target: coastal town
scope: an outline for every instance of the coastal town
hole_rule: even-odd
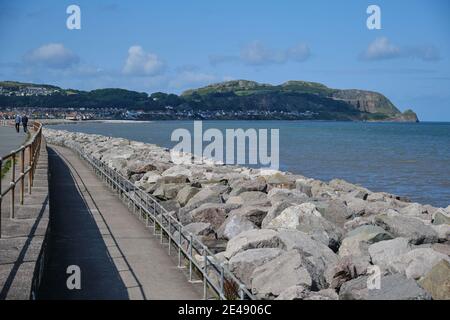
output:
[[[238,110],[199,111],[187,110],[176,110],[169,105],[163,110],[157,110],[153,111],[143,110],[131,110],[119,107],[115,108],[50,108],[46,107],[38,108],[18,108],[16,107],[0,108],[0,120],[14,119],[16,114],[27,114],[33,119],[62,119],[75,121],[96,120],[183,120],[200,119],[204,120],[223,119],[284,119],[288,118],[296,119],[300,118],[305,119],[311,118],[318,113],[310,111],[302,112],[271,111],[249,110],[242,111]]]

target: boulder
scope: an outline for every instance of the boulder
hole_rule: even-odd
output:
[[[267,185],[265,181],[262,177],[258,177],[258,178],[250,180],[240,180],[236,181],[231,185],[232,191],[230,192],[230,196],[237,196],[244,192],[254,191],[258,191],[262,192],[266,191]]]
[[[446,260],[442,260],[434,266],[418,283],[431,295],[434,300],[450,300],[450,263]]]
[[[437,264],[442,260],[450,261],[449,257],[430,248],[418,248],[410,251],[398,257],[392,261],[389,266],[389,270],[393,273],[400,273],[405,274],[407,278],[415,279],[419,279],[424,276]]]
[[[183,184],[175,184],[171,183],[169,184],[162,184],[153,192],[153,196],[157,197],[158,199],[165,200],[170,200],[176,198],[178,193],[184,186]]]
[[[186,204],[185,207],[186,210],[192,210],[206,203],[220,203],[224,202],[222,200],[221,193],[214,189],[210,188],[202,188],[199,192],[194,195]]]
[[[368,248],[370,244],[383,240],[392,239],[392,236],[383,229],[377,226],[369,225],[363,225],[349,232],[343,240],[339,249],[339,257],[347,257],[352,271],[356,273],[356,275],[362,275],[366,273],[367,269],[370,265],[370,257],[368,252]]]
[[[436,243],[432,245],[432,249],[436,251],[445,255],[450,256],[450,242],[446,242],[448,243]]]
[[[293,286],[284,290],[275,300],[338,300],[339,296],[333,289],[327,289],[321,290],[316,292],[310,291],[306,287],[302,286]]]
[[[299,191],[294,189],[292,190],[286,189],[274,188],[269,191],[267,196],[272,205],[279,202],[287,202],[296,204],[300,204],[308,201],[309,197],[305,194]]]
[[[257,249],[250,249],[239,253],[234,256],[230,259],[228,263],[229,269],[233,274],[245,284],[247,288],[251,288],[251,277],[255,269],[260,266],[281,255],[284,251],[280,249],[274,248],[261,248]]]
[[[169,212],[173,212],[178,213],[178,211],[180,208],[180,207],[177,201],[173,200],[168,200],[166,201],[161,201],[159,202],[160,204],[165,210]]]
[[[342,228],[345,223],[348,219],[352,218],[352,214],[343,200],[337,199],[328,199],[326,200],[322,199],[318,199],[310,202],[315,204],[317,209],[322,215],[326,219],[336,225]]]
[[[267,214],[269,207],[253,206],[247,206],[245,205],[240,207],[229,212],[229,216],[233,215],[237,215],[245,218],[253,223],[258,227],[261,227],[262,222],[264,218]]]
[[[434,225],[438,225],[445,224],[450,225],[450,213],[446,212],[443,210],[438,210],[433,214],[433,218],[432,222]]]
[[[428,211],[425,206],[422,205],[417,203],[412,203],[400,209],[399,210],[400,215],[401,214],[418,217],[423,218],[429,218]]]
[[[193,187],[189,185],[187,185],[178,191],[176,199],[179,203],[181,207],[184,207],[192,197],[196,195],[200,190],[199,188]]]
[[[294,249],[300,252],[308,262],[307,266],[313,281],[313,287],[316,289],[326,289],[332,282],[335,274],[336,268],[339,262],[339,257],[328,247],[322,243],[313,239],[308,235],[300,231],[292,230],[280,230],[278,234],[278,238],[280,242],[279,248],[280,247],[286,250],[290,250]]]
[[[255,230],[251,230],[243,232],[233,238],[228,242],[226,250],[224,256],[229,259],[238,253],[249,249],[264,248],[280,248],[282,244],[281,244],[280,240],[276,231],[267,229],[259,229]]]
[[[282,212],[287,208],[288,208],[294,205],[288,202],[279,202],[274,204],[273,204],[271,208],[268,211],[261,224],[261,228],[266,228],[268,224]]]
[[[213,229],[217,230],[226,219],[227,213],[226,207],[224,204],[206,203],[191,211],[190,214],[192,218],[192,222],[201,222],[210,223]]]
[[[307,263],[299,252],[295,250],[292,250],[284,253],[259,267],[255,269],[251,277],[251,281],[252,293],[258,297],[264,299],[272,299],[278,296],[287,288],[293,286],[302,286],[308,288],[310,288],[312,284],[312,280],[306,267]]]
[[[379,266],[382,270],[387,270],[394,260],[400,256],[406,253],[412,249],[408,239],[399,237],[391,240],[386,240],[382,241],[372,244],[368,247],[368,251],[372,262],[372,264]]]
[[[295,187],[295,179],[291,178],[287,175],[280,172],[276,172],[275,174],[269,175],[264,176],[264,180],[265,179],[268,186],[268,189],[276,188],[287,189],[294,189]]]
[[[321,213],[317,209],[313,203],[304,203],[296,206],[292,206],[286,209],[279,215],[268,223],[267,228],[278,229],[295,229],[310,235],[315,239],[323,243],[331,248],[338,248],[342,234],[337,226],[334,225],[322,217]]]
[[[407,278],[400,274],[395,274],[391,275],[382,276],[380,280],[380,289],[368,289],[368,283],[369,277],[365,276],[354,279],[344,283],[340,288],[339,297],[340,300],[429,300],[431,299],[430,295],[417,284],[416,281]]]
[[[237,236],[243,232],[256,229],[259,229],[255,224],[244,217],[239,215],[230,215],[217,230],[218,238],[231,239]]]
[[[438,238],[438,241],[443,242],[450,241],[450,225],[448,224],[442,224],[436,225],[432,224],[431,227],[437,234]]]
[[[296,187],[296,189],[305,194],[309,197],[312,197],[312,188],[307,179],[297,179],[295,183]]]
[[[375,217],[375,222],[383,228],[388,231],[396,237],[404,237],[409,239],[411,243],[416,244],[429,243],[433,243],[438,241],[438,235],[431,227],[426,225],[418,219],[413,217],[405,216],[389,212],[389,213],[379,215]]]
[[[194,222],[196,223],[192,223],[185,226],[183,226],[183,231],[184,230],[197,236],[207,236],[213,234],[214,234],[214,230],[211,228],[211,224],[210,223],[198,222]]]
[[[251,191],[247,192],[243,192],[237,196],[230,196],[228,199],[226,203],[230,203],[251,206],[249,205],[260,206],[266,206],[270,205],[270,202],[267,197],[267,194],[264,193],[259,191]]]
[[[189,182],[189,180],[187,177],[187,176],[182,175],[179,175],[175,176],[163,176],[161,177],[156,181],[157,187],[164,184],[184,184]]]
[[[183,166],[179,165],[175,165],[162,172],[162,176],[172,177],[181,176],[181,175],[184,176],[188,177],[192,176],[192,171],[187,168]]]

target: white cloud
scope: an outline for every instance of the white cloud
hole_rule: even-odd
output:
[[[50,43],[37,48],[30,51],[24,55],[23,59],[26,64],[30,65],[34,65],[57,69],[63,69],[71,67],[79,62],[79,57],[71,51],[69,49],[65,48],[63,44],[57,43]]]
[[[247,44],[242,47],[239,56],[227,55],[210,55],[209,59],[212,66],[215,66],[222,63],[241,61],[243,64],[254,66],[260,66],[274,64],[281,64],[293,61],[294,62],[304,62],[311,56],[310,48],[305,43],[300,43],[287,49],[277,50],[268,47],[260,41],[254,41]]]
[[[435,47],[430,45],[414,46],[402,46],[396,45],[390,42],[388,38],[384,37],[379,37],[369,44],[366,50],[361,54],[361,58],[365,60],[369,60],[373,61],[382,60],[404,58],[414,58],[419,59],[425,61],[435,61],[440,59],[439,50]]]
[[[370,60],[378,60],[396,58],[401,56],[401,49],[395,45],[390,43],[388,39],[384,37],[381,37],[376,39],[371,43],[363,54],[363,58]]]
[[[128,55],[127,59],[123,68],[123,73],[127,75],[144,76],[154,76],[163,73],[165,68],[165,64],[157,55],[153,53],[149,53],[145,52],[141,46],[136,45],[130,47],[128,51]]]

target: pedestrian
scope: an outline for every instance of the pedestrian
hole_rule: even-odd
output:
[[[21,118],[19,114],[18,113],[15,117],[15,128],[17,133],[19,133],[20,129]]]
[[[25,133],[27,132],[27,128],[28,120],[27,116],[24,114],[22,117],[21,122],[22,120],[23,129]]]

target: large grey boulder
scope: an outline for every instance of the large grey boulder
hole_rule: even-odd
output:
[[[299,252],[295,250],[285,252],[285,253],[255,269],[251,277],[251,281],[252,293],[260,298],[267,299],[272,299],[278,296],[287,288],[293,286],[303,286],[307,288],[310,288],[312,284],[312,279],[306,267],[307,263]]]
[[[305,194],[295,189],[292,190],[288,189],[273,188],[268,192],[267,196],[273,206],[276,203],[283,202],[287,202],[295,204],[300,204],[308,201],[309,197]]]
[[[175,184],[172,183],[168,184],[162,184],[153,192],[153,196],[154,196],[162,200],[170,200],[176,198],[178,193],[185,185],[181,184]]]
[[[390,240],[382,241],[372,244],[368,247],[368,251],[372,262],[372,264],[379,266],[382,270],[387,270],[394,260],[395,260],[400,256],[406,253],[412,249],[408,239],[400,237]]]
[[[197,193],[186,203],[185,208],[187,210],[192,210],[206,203],[220,203],[224,202],[222,200],[221,193],[216,190],[212,188],[203,188]]]
[[[347,257],[347,260],[351,268],[358,276],[366,273],[367,269],[370,265],[370,259],[368,251],[368,248],[372,243],[393,238],[390,234],[380,227],[372,225],[363,225],[349,232],[343,240],[339,249],[339,257]]]
[[[337,248],[342,234],[338,227],[334,225],[330,222],[323,218],[321,214],[317,209],[315,205],[311,203],[305,203],[298,205],[289,207],[267,224],[267,228],[278,229],[293,229],[298,230],[310,235],[317,240],[332,248]]]
[[[284,251],[280,249],[274,248],[261,248],[257,249],[250,249],[239,253],[234,256],[230,259],[228,263],[229,269],[233,274],[245,284],[247,288],[251,288],[251,277],[255,269],[260,266],[281,255]]]
[[[344,283],[340,288],[339,297],[340,300],[429,300],[431,299],[430,295],[417,284],[414,280],[406,278],[404,275],[398,274],[381,276],[379,289],[369,289],[368,283],[369,277],[367,276],[362,276]]]
[[[200,188],[193,187],[189,185],[187,185],[178,191],[176,199],[179,203],[181,207],[184,207],[192,197],[194,197],[200,190]]]
[[[438,241],[441,242],[445,242],[450,241],[450,224],[437,224],[439,225],[432,224],[431,227],[437,234],[438,236]]]
[[[441,209],[439,210],[437,210],[433,215],[433,224],[435,225],[439,225],[443,224],[450,225],[450,213],[447,212]]]
[[[192,171],[187,168],[183,166],[179,165],[175,165],[162,172],[162,176],[170,176],[174,177],[182,175],[188,177],[192,176]]]
[[[303,286],[292,286],[283,291],[275,300],[338,300],[339,298],[338,294],[332,289],[325,289],[318,291],[311,291],[307,288]]]
[[[336,273],[336,269],[339,263],[339,257],[327,246],[320,242],[313,239],[308,235],[303,232],[294,230],[280,230],[278,233],[278,238],[280,242],[280,247],[286,250],[290,250],[294,249],[300,252],[308,262],[307,266],[313,281],[314,287],[318,289],[324,289],[330,286]]]
[[[230,192],[230,196],[237,196],[244,192],[255,191],[259,191],[263,192],[266,190],[267,186],[266,181],[261,177],[257,177],[259,178],[248,180],[238,180],[236,181],[231,184],[232,191]]]
[[[296,187],[296,189],[305,194],[309,197],[312,197],[312,187],[308,179],[299,178],[301,179],[297,179],[295,183]]]
[[[264,248],[281,248],[281,242],[276,231],[267,229],[258,229],[256,230],[251,230],[243,232],[233,238],[228,242],[226,250],[224,254],[227,259],[229,259],[238,253],[249,249]]]
[[[251,230],[259,229],[254,223],[250,221],[245,217],[238,215],[229,215],[217,231],[218,237],[226,239],[231,239],[237,236],[243,232]]]
[[[410,251],[398,257],[389,264],[389,270],[394,273],[400,273],[405,274],[407,278],[415,279],[419,279],[424,276],[437,264],[442,260],[450,261],[450,257],[436,251],[431,248],[418,248]]]
[[[344,201],[340,199],[316,199],[313,201],[309,201],[315,204],[317,209],[322,215],[326,219],[336,225],[342,228],[345,223],[348,219],[352,218],[352,214]]]
[[[271,191],[269,190],[273,188],[294,189],[295,187],[295,177],[285,174],[281,172],[277,172],[272,174],[263,176],[268,186],[268,190]]]
[[[251,206],[244,205],[240,207],[229,212],[229,216],[236,215],[236,216],[240,216],[250,221],[254,224],[259,227],[261,227],[262,222],[265,217],[268,213],[269,207],[256,206],[250,205]]]
[[[442,260],[432,268],[419,282],[420,285],[428,292],[429,292],[434,300],[450,300],[450,263],[446,260]]]
[[[227,201],[226,203],[230,203],[251,206],[249,205],[260,206],[266,206],[270,205],[270,202],[267,197],[267,194],[259,191],[249,191],[247,192],[243,192],[241,193],[237,196],[230,196]]]
[[[376,216],[375,221],[381,227],[388,231],[396,237],[404,237],[410,239],[411,243],[416,244],[429,243],[433,243],[438,241],[438,235],[431,227],[426,225],[418,219],[413,217],[405,216],[391,212],[387,213]]]
[[[216,231],[225,220],[227,215],[226,205],[222,204],[210,203],[206,203],[191,211],[190,214],[192,218],[192,222],[201,222],[210,223],[213,229]]]
[[[295,205],[289,202],[279,202],[274,204],[273,204],[268,211],[261,224],[261,228],[266,228],[269,223],[280,214],[287,208],[292,206]]]

